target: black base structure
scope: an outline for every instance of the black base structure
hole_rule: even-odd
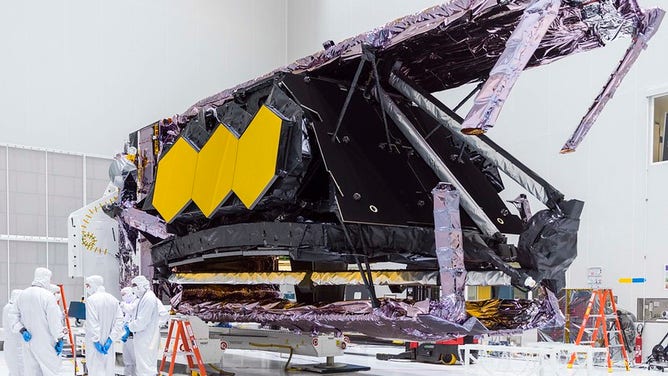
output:
[[[335,363],[333,357],[328,357],[326,363],[322,363],[310,365],[300,366],[300,370],[305,371],[322,374],[333,374],[351,372],[365,371],[369,371],[371,368],[367,366],[363,366],[341,363]]]

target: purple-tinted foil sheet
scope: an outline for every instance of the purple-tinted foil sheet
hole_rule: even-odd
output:
[[[513,200],[507,200],[507,202],[512,203],[517,209],[520,215],[520,217],[524,223],[528,222],[532,215],[531,209],[530,207],[530,203],[526,195],[520,194]]]
[[[469,317],[461,322],[454,322],[443,318],[450,315],[452,305],[446,302],[424,301],[412,303],[383,299],[379,308],[373,308],[369,301],[338,302],[319,307],[307,306],[289,309],[274,309],[275,303],[262,305],[258,303],[223,303],[208,301],[181,301],[181,292],[172,298],[172,305],[180,314],[196,316],[206,321],[219,322],[255,322],[265,325],[276,325],[304,333],[335,332],[356,332],[375,337],[421,341],[432,341],[448,339],[469,335],[516,333],[525,330],[563,324],[563,316],[559,310],[557,301],[553,294],[546,290],[547,296],[544,300],[524,301],[529,304],[522,307],[522,320],[513,320],[513,327],[498,328],[490,331],[476,317]]]
[[[156,216],[151,215],[143,211],[131,207],[123,209],[120,215],[123,221],[129,226],[135,229],[161,239],[165,239],[173,235],[168,233],[166,228],[166,224],[163,220]]]
[[[173,118],[163,119],[158,122],[159,128],[159,141],[160,149],[159,154],[157,159],[159,160],[173,143],[177,140],[181,132],[181,128],[178,124],[184,124],[188,121],[179,115],[175,115]]]
[[[475,98],[473,106],[462,124],[462,132],[471,133],[473,128],[485,131],[495,123],[506,99],[510,93],[512,88],[534,53],[543,39],[550,25],[556,17],[561,4],[561,0],[535,0],[525,9],[519,23],[507,41],[505,49],[490,72],[489,77]]]
[[[380,65],[389,63],[388,69],[397,61],[402,61],[401,72],[430,93],[460,86],[466,83],[484,80],[506,48],[506,44],[532,0],[512,0],[504,3],[493,0],[454,0],[396,20],[366,33],[345,40],[293,63],[204,99],[191,106],[185,113],[174,118],[176,123],[183,124],[203,109],[219,106],[231,99],[237,93],[243,92],[281,72],[306,73],[350,80],[362,54],[362,43],[374,48]],[[608,41],[623,35],[634,35],[637,29],[646,29],[646,18],[634,0],[601,0],[594,2],[564,1],[557,14],[526,66],[531,67],[547,64],[571,54],[604,46]]]
[[[154,155],[153,140],[153,126],[147,126],[137,131],[138,144],[137,167],[138,171],[137,192],[137,201],[144,199],[149,192],[155,180],[154,171],[155,165],[157,162],[156,156]]]
[[[624,56],[617,67],[588,111],[573,134],[566,142],[560,151],[563,153],[573,152],[582,141],[600,114],[607,103],[612,97],[626,75],[643,50],[647,47],[648,42],[656,32],[663,19],[665,12],[660,9],[651,9],[644,13],[639,30],[632,44],[626,51]]]
[[[127,219],[133,220],[134,216],[127,216],[128,211],[139,211],[133,207],[135,203],[133,194],[127,191],[125,186],[120,189],[118,200],[114,205],[121,209],[119,214],[114,217],[118,224],[118,246],[119,250],[117,258],[121,267],[119,273],[119,286],[122,288],[130,285],[131,279],[139,274],[139,267],[135,262],[135,256],[137,252],[136,245],[140,234],[136,228],[129,223]],[[146,214],[148,217],[144,219],[150,220],[151,215]]]
[[[138,275],[139,275],[139,266],[134,261],[134,255],[136,254],[136,250],[135,246],[138,234],[136,230],[131,227],[119,216],[114,219],[116,219],[118,223],[119,236],[118,243],[119,251],[117,255],[116,255],[119,260],[120,267],[119,276],[119,286],[122,288],[131,285],[131,279]]]
[[[463,322],[466,318],[464,290],[466,278],[466,272],[464,264],[463,245],[463,239],[461,229],[459,207],[459,192],[449,183],[439,183],[432,191],[433,196],[434,218],[435,227],[434,231],[435,237],[436,254],[439,266],[441,285],[440,301],[451,305],[451,310],[444,312],[442,317],[453,322]]]

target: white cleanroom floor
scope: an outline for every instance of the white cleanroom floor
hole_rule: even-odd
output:
[[[596,367],[589,372],[582,366],[577,366],[572,369],[567,369],[565,364],[559,364],[557,369],[543,369],[542,374],[538,363],[513,359],[484,358],[466,370],[460,365],[443,365],[419,363],[406,361],[380,361],[375,358],[375,353],[400,353],[402,348],[361,345],[351,345],[344,356],[334,359],[338,362],[369,366],[372,370],[355,373],[343,373],[338,375],[383,376],[416,375],[423,376],[450,375],[454,376],[463,375],[502,375],[523,376],[538,375],[610,375],[605,367]],[[287,360],[287,356],[282,354],[260,351],[226,350],[219,364],[226,371],[233,372],[238,376],[315,375],[315,373],[295,371],[284,371],[283,368]],[[612,374],[629,376],[650,375],[659,376],[662,372],[632,368],[629,372],[619,369],[614,369]],[[305,356],[293,356],[291,366],[298,367],[305,364],[310,364],[325,361]],[[73,368],[71,360],[64,360],[61,375],[73,375]],[[8,376],[4,352],[0,351],[0,376]],[[119,367],[118,372],[123,372]]]

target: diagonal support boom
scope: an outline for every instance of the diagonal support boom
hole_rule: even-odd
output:
[[[577,147],[582,141],[604,108],[607,103],[613,96],[624,78],[641,53],[647,46],[648,42],[656,32],[665,14],[663,10],[655,8],[644,13],[641,23],[640,30],[627,50],[624,56],[591,106],[572,135],[563,146],[560,152],[565,153],[574,152]]]
[[[475,135],[481,134],[494,125],[499,115],[500,111],[512,88],[542,40],[551,24],[557,16],[561,2],[560,0],[534,0],[525,10],[519,23],[506,43],[505,49],[490,72],[489,77],[475,99],[473,106],[467,115],[462,126],[462,132],[466,134]]]

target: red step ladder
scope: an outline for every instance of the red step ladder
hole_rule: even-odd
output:
[[[207,376],[207,374],[192,327],[188,319],[182,318],[171,318],[169,329],[161,364],[159,371],[159,375],[163,375],[163,370],[167,361],[167,356],[171,354],[170,369],[169,367],[168,376],[173,376],[176,358],[179,353],[186,356],[190,370],[195,370],[195,361],[199,370],[199,376]],[[174,334],[174,342],[170,350],[170,346],[172,339],[172,334]]]
[[[72,351],[72,358],[74,365],[74,374],[77,375],[79,370],[78,364],[77,362],[76,347],[73,339],[73,335],[69,318],[67,306],[67,301],[65,297],[64,288],[65,287],[61,284],[58,285],[60,291],[61,301],[62,306],[64,314],[66,326],[68,333],[68,338]]]
[[[624,342],[623,334],[617,313],[616,304],[611,289],[595,289],[592,293],[586,309],[584,313],[582,322],[575,341],[575,345],[586,344],[591,344],[592,348],[596,346],[598,338],[598,334],[601,333],[604,347],[608,349],[606,360],[607,364],[608,372],[612,372],[612,364],[610,352],[610,347],[619,347],[621,351],[626,371],[630,370],[627,354]],[[609,332],[607,328],[608,319],[614,319],[614,324],[615,328],[611,333],[616,333],[618,337],[618,343],[615,345],[610,345],[608,336]],[[572,368],[577,354],[572,353],[568,364],[568,368]],[[592,331],[590,341],[583,341],[584,332]],[[590,326],[590,318],[596,318],[594,326]],[[597,305],[598,312],[591,314],[592,310]],[[606,308],[609,308],[612,312],[606,314]]]

